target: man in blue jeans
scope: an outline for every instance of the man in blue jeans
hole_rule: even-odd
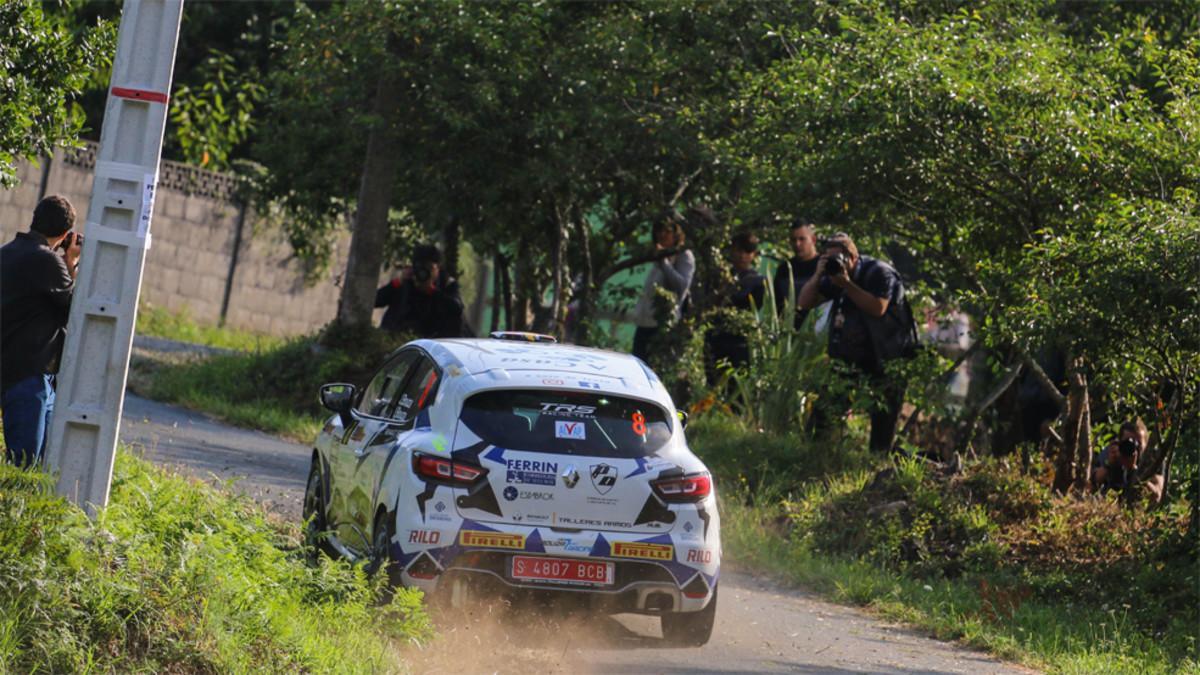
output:
[[[76,215],[71,203],[62,196],[50,196],[42,200],[35,209],[29,232],[18,233],[13,241],[0,248],[0,403],[8,461],[27,468],[40,462],[54,402],[54,375],[57,371],[63,345],[82,238],[73,231]]]

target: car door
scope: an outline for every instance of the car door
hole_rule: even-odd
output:
[[[365,533],[371,533],[383,480],[390,464],[400,453],[399,461],[407,461],[408,438],[412,433],[421,410],[432,401],[438,376],[434,362],[425,354],[419,352],[415,361],[411,362],[403,384],[383,414],[384,419],[372,438],[364,444],[355,464],[355,473],[352,483],[356,492],[355,498],[350,501],[355,530]]]
[[[369,508],[374,486],[365,486],[358,484],[365,476],[359,469],[381,431],[387,429],[393,408],[413,366],[420,356],[420,351],[413,349],[403,351],[385,363],[376,373],[363,390],[351,414],[353,420],[343,431],[330,454],[331,466],[330,515],[331,525],[343,545],[357,552],[366,551],[369,541],[369,530],[363,528],[361,512]]]

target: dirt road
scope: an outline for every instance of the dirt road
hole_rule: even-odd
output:
[[[858,610],[827,603],[810,594],[746,575],[726,571],[722,577],[717,622],[712,642],[699,650],[665,648],[655,618],[632,615],[584,619],[550,614],[481,609],[473,616],[441,620],[441,639],[411,657],[418,672],[443,673],[478,672],[711,673],[970,673],[974,675],[1031,672],[878,620]],[[311,449],[264,434],[228,427],[196,413],[129,395],[126,399],[121,440],[154,461],[200,477],[233,481],[231,487],[255,498],[286,517],[298,519]]]

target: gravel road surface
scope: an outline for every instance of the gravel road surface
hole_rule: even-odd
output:
[[[927,673],[1016,674],[1030,671],[881,621],[861,611],[825,602],[807,593],[727,570],[723,577],[714,640],[701,649],[666,649],[655,618],[633,615],[585,619],[552,613],[545,615],[483,609],[469,617],[441,618],[439,627],[442,638],[420,652],[409,654],[418,673],[488,672],[699,673],[877,673],[900,674]],[[249,495],[286,517],[298,519],[311,448],[262,433],[233,428],[186,410],[127,394],[121,440],[156,463],[172,466],[197,477],[230,481],[231,488]]]

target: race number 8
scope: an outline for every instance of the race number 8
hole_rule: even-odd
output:
[[[635,412],[632,417],[633,422],[632,427],[634,433],[640,436],[645,435],[646,431],[645,419],[643,414],[640,412]]]

